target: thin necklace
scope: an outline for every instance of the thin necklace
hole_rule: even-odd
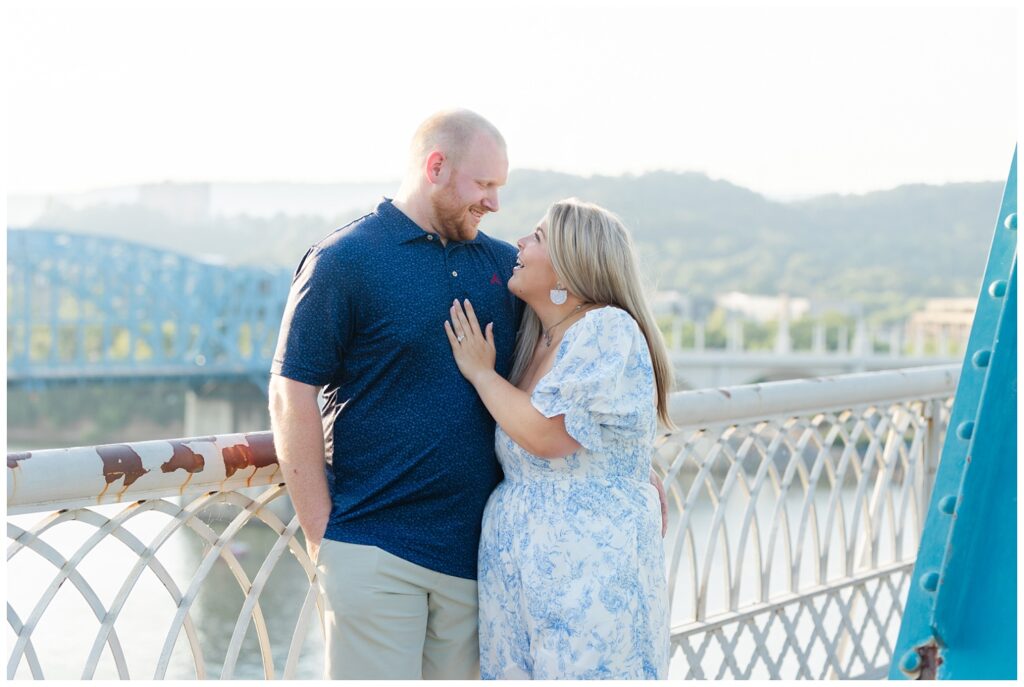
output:
[[[546,330],[543,330],[543,336],[546,347],[550,347],[552,342],[552,331],[566,320],[580,311],[583,307],[585,303],[580,303],[568,314],[563,318]]]

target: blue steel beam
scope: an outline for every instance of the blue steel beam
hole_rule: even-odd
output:
[[[129,376],[144,378],[172,376],[219,378],[267,374],[290,282],[290,271],[214,265],[171,252],[116,239],[46,230],[8,231],[8,382],[20,384]]]
[[[923,533],[889,677],[893,679],[1016,679],[1017,657],[1017,493],[1016,409],[1017,403],[1016,277],[1017,187],[1015,150],[997,221],[974,320]]]

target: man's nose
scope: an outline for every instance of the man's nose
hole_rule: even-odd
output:
[[[497,191],[490,191],[483,201],[483,205],[491,212],[498,212],[499,208],[500,208]]]

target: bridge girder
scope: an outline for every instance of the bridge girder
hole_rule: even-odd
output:
[[[291,276],[288,270],[214,264],[173,252],[118,239],[51,230],[9,230],[8,235],[8,383],[77,380],[93,378],[192,376],[218,378],[266,374],[270,365]]]

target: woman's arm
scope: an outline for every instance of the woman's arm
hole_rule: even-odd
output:
[[[488,410],[505,432],[518,444],[535,456],[548,459],[563,458],[582,447],[566,430],[564,414],[547,418],[532,405],[529,394],[503,379],[495,370],[496,351],[493,338],[493,323],[489,323],[482,332],[470,302],[466,300],[464,309],[456,299],[450,310],[451,322],[446,321],[444,326],[457,364],[461,372],[474,387]],[[668,519],[667,500],[663,485],[655,471],[651,468],[648,481],[657,489],[661,509],[662,521],[661,535],[666,536]],[[451,323],[457,323],[457,334]]]
[[[445,328],[459,369],[476,390],[488,411],[509,437],[533,455],[548,459],[561,458],[577,451],[582,446],[566,432],[563,414],[548,419],[532,405],[529,394],[506,381],[494,369],[496,353],[493,337],[493,323],[487,324],[486,331],[482,331],[471,304],[467,299],[464,308],[456,300],[451,309],[452,324],[446,321]]]
[[[564,458],[580,449],[581,445],[569,435],[565,428],[564,415],[547,418],[533,406],[528,393],[515,387],[492,370],[478,374],[475,379],[469,380],[477,391],[488,410],[509,437],[533,455],[548,459]]]

